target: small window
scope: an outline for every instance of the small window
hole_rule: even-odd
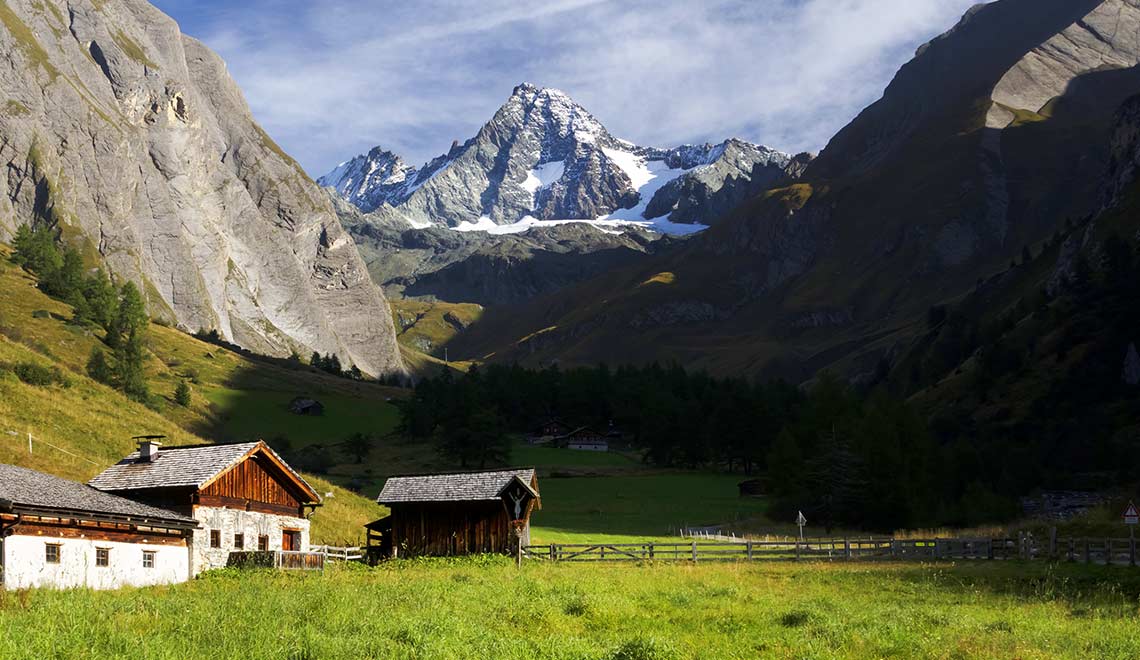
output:
[[[107,548],[96,548],[95,563],[97,567],[109,567],[109,554],[110,550]]]
[[[269,550],[269,537],[266,535],[262,535],[258,537],[258,551],[265,552]]]
[[[49,564],[60,564],[61,545],[59,544],[45,544],[45,561]]]
[[[244,534],[239,533],[234,535],[234,547],[236,550],[240,550],[244,549]]]
[[[149,569],[154,568],[155,564],[155,551],[143,551],[143,568],[147,568]]]
[[[210,548],[221,548],[221,539],[220,530],[210,530]]]

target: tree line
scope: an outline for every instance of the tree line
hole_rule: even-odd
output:
[[[501,465],[509,460],[510,435],[524,433],[554,416],[571,426],[586,425],[605,432],[611,423],[648,464],[665,468],[710,469],[759,476],[770,492],[772,519],[791,521],[799,509],[820,524],[879,530],[996,521],[1014,514],[1014,499],[997,494],[990,484],[975,479],[971,461],[959,459],[954,446],[936,442],[922,414],[883,388],[865,393],[825,373],[804,389],[781,381],[759,382],[743,378],[717,378],[676,365],[531,369],[515,365],[493,365],[456,376],[449,371],[419,381],[411,398],[401,403],[401,433],[434,444],[441,452],[465,466]]]

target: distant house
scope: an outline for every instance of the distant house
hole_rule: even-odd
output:
[[[371,538],[383,537],[377,549],[388,556],[445,556],[484,553],[508,553],[514,550],[517,542],[512,521],[521,520],[522,544],[530,544],[530,514],[541,502],[534,468],[475,472],[391,477],[386,482],[376,502],[391,508],[391,515],[368,525]]]
[[[580,427],[559,438],[558,444],[572,450],[594,451],[605,452],[609,451],[609,440],[607,436],[596,431],[589,427]]]
[[[305,552],[309,549],[309,521],[306,516],[307,510],[319,506],[320,497],[306,481],[290,467],[264,442],[161,448],[157,442],[146,441],[139,444],[139,449],[89,482],[92,487],[150,505],[165,508],[198,521],[201,526],[194,531],[189,543],[191,574],[226,565],[232,552],[264,551]]]
[[[324,413],[324,407],[322,403],[314,399],[302,397],[296,397],[289,403],[289,411],[294,414],[306,416],[322,416]]]
[[[188,545],[199,522],[187,516],[99,491],[86,485],[21,467],[0,464],[0,586],[8,590],[40,587],[109,589],[125,586],[144,586],[182,582],[190,576]]]
[[[558,418],[550,418],[531,430],[527,436],[527,442],[533,445],[548,444],[553,442],[570,431],[570,427],[563,423]]]

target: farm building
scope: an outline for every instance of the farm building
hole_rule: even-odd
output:
[[[322,416],[324,413],[324,405],[320,402],[314,399],[303,397],[296,397],[290,403],[288,407],[289,411],[294,414],[308,416]]]
[[[609,440],[606,435],[600,433],[589,427],[581,427],[572,431],[558,439],[559,446],[563,446],[572,450],[595,451],[605,452],[609,450]]]
[[[0,464],[0,583],[6,590],[42,587],[110,589],[125,586],[144,586],[175,583],[187,580],[190,574],[188,545],[198,522],[186,516],[102,492],[85,485],[25,468]]]
[[[320,496],[264,442],[180,447],[161,449],[157,442],[141,442],[139,449],[89,482],[92,487],[193,518],[201,524],[190,539],[190,569],[193,576],[207,569],[226,566],[232,552],[264,551],[281,552],[308,552],[310,523],[306,510],[320,505]]]
[[[543,444],[547,444],[564,435],[570,431],[569,427],[556,418],[550,418],[531,430],[527,436],[527,442],[532,445]]]
[[[370,532],[381,534],[381,553],[390,556],[445,556],[484,553],[510,553],[518,543],[511,521],[522,520],[522,544],[529,544],[531,512],[541,504],[535,469],[529,468],[476,472],[392,477],[387,480],[376,502],[391,508],[391,515],[367,526]]]

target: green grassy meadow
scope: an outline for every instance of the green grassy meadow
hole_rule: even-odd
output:
[[[533,515],[532,539],[535,543],[634,542],[669,538],[675,541],[679,527],[730,524],[762,519],[765,507],[764,499],[738,497],[739,475],[688,473],[648,473],[640,475],[557,478],[542,479],[539,484],[542,496],[542,509]]]
[[[185,658],[311,659],[372,658],[672,660],[689,659],[877,659],[881,658],[1125,660],[1140,657],[1137,595],[1140,590],[1140,574],[1120,568],[994,562],[970,564],[789,564],[620,565],[528,564],[519,572],[507,559],[476,558],[450,561],[404,561],[373,569],[349,567],[308,574],[221,571],[175,587],[109,592],[0,592],[0,658],[32,658],[181,660]]]

